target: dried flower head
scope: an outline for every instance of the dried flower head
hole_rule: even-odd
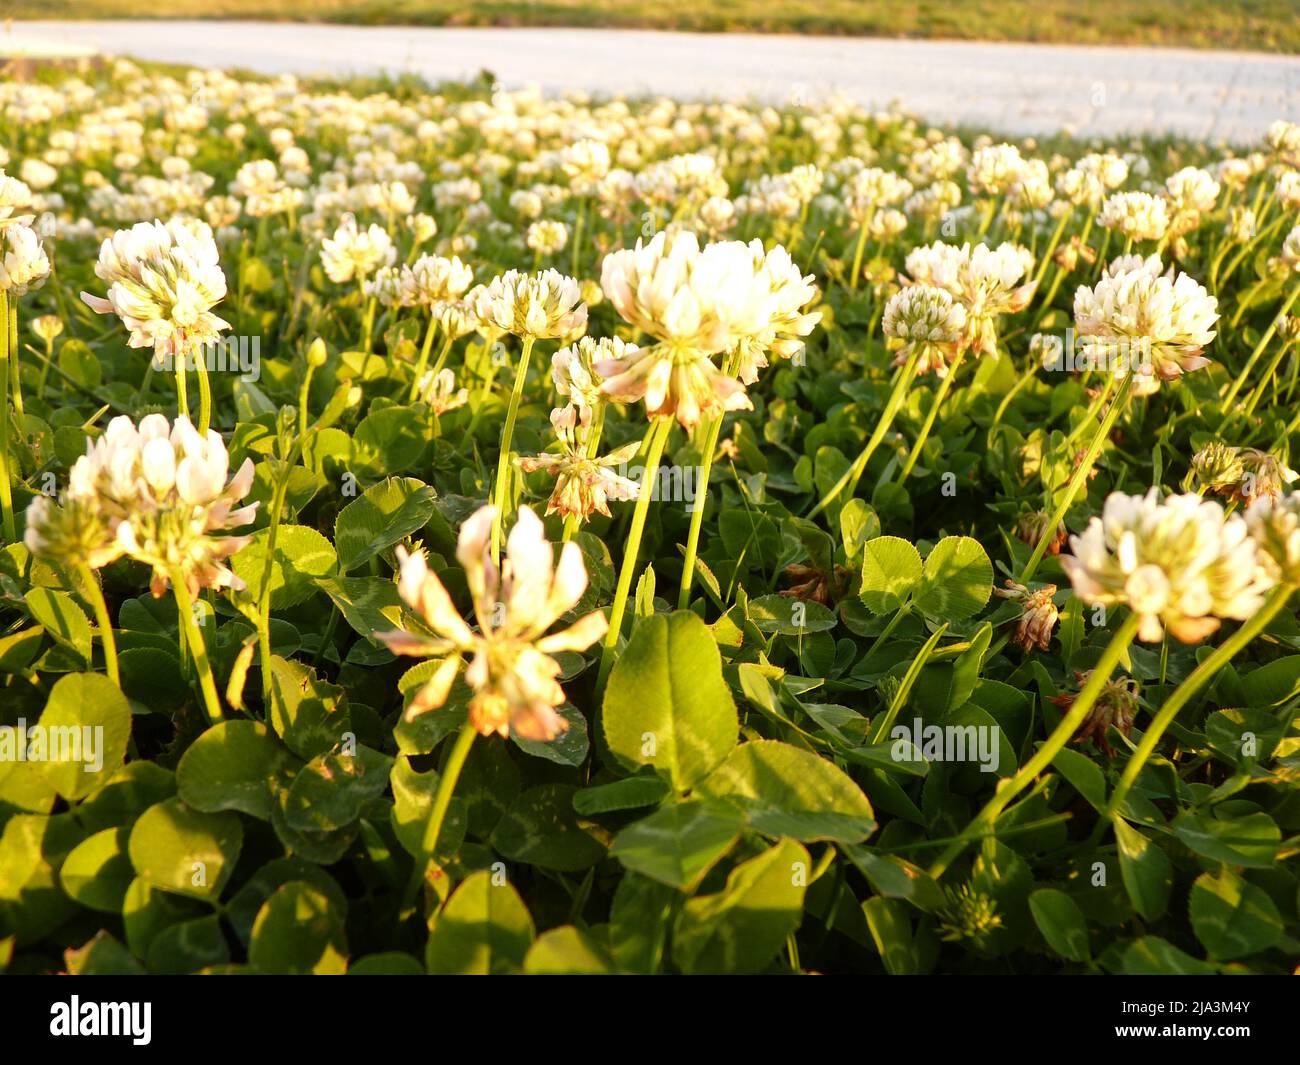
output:
[[[1013,638],[1026,652],[1034,648],[1045,651],[1049,648],[1052,635],[1059,619],[1059,614],[1053,599],[1058,589],[1052,583],[1033,590],[1010,579],[1005,579],[1006,589],[994,589],[995,594],[1015,602],[1021,609],[1021,616],[1016,622],[1016,630]]]
[[[594,512],[610,517],[608,502],[633,500],[639,495],[639,483],[614,471],[634,458],[640,442],[634,441],[602,457],[588,455],[588,433],[574,417],[572,407],[553,410],[551,420],[561,447],[561,453],[519,457],[518,462],[524,473],[543,471],[555,478],[555,486],[548,502],[547,513],[574,517],[585,523]]]

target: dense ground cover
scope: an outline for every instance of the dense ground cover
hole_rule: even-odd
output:
[[[904,5],[875,0],[673,0],[648,6],[641,0],[548,0],[542,4],[517,0],[480,0],[470,5],[442,0],[323,0],[309,5],[296,0],[178,0],[163,13],[168,18],[266,18],[395,25],[504,26],[587,26],[716,32],[771,32],[1053,42],[1065,44],[1116,44],[1295,52],[1300,46],[1300,28],[1296,0],[1196,0],[1175,4],[1159,0],[1120,0],[1101,6],[1054,0],[924,0]],[[157,16],[160,12],[144,9],[138,0],[8,0],[0,14],[21,18],[116,18]]]
[[[322,85],[143,70],[123,61],[99,76],[0,85],[4,391],[0,408],[0,960],[10,971],[525,972],[1286,972],[1296,953],[1300,638],[1291,590],[1300,576],[1300,494],[1292,494],[1300,338],[1300,127],[1279,122],[1255,150],[1230,156],[1196,144],[1001,144],[838,102],[797,108],[544,98],[480,86]]]

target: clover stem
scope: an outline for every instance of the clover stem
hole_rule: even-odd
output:
[[[850,289],[856,292],[861,273],[862,262],[869,233],[870,225],[874,215],[874,209],[869,209],[864,215],[859,231],[856,244],[850,280]]]
[[[183,353],[173,355],[175,379],[176,379],[178,417],[189,418],[189,412],[186,373],[186,362]]]
[[[460,731],[441,774],[425,828],[422,849],[427,859],[432,861],[455,787],[477,733],[473,725],[467,722]]]
[[[111,617],[100,585],[96,575],[87,563],[83,562],[77,564],[77,571],[83,586],[83,593],[91,606],[96,618],[104,654],[107,674],[110,680],[120,689],[121,685],[116,644]]]
[[[172,566],[168,573],[177,605],[179,622],[197,671],[208,718],[213,725],[222,721],[222,710],[203,636],[194,616],[194,601],[188,589],[184,574],[179,566]]]
[[[1104,811],[1102,822],[1113,819],[1147,761],[1170,724],[1191,698],[1253,640],[1284,607],[1294,592],[1291,585],[1283,585],[1273,589],[1259,610],[1241,625],[1235,633],[1221,644],[1182,681],[1156,714],[1127,764]]]
[[[943,403],[950,390],[959,368],[964,358],[966,349],[962,347],[958,352],[946,375],[942,380],[936,392],[919,434],[900,473],[899,483],[906,481],[918,459]]]
[[[1041,284],[1052,261],[1052,257],[1059,243],[1066,225],[1073,216],[1075,208],[1072,204],[1067,211],[1063,212],[1051,237],[1048,245],[1042,257],[1033,279],[1035,288]]]
[[[1065,494],[1057,505],[1019,579],[1019,583],[1026,584],[1033,575],[1045,554],[1048,545],[1055,538],[1056,532],[1079,492],[1085,485],[1098,455],[1114,424],[1125,406],[1131,389],[1132,373],[1127,373],[1123,377],[1109,409],[1098,428],[1087,450],[1075,470],[1066,488]],[[1108,394],[1113,384],[1113,377],[1107,377],[1105,389]]]
[[[15,542],[17,538],[13,508],[9,469],[9,403],[8,390],[9,386],[8,361],[10,356],[8,327],[9,303],[7,291],[0,291],[0,510],[2,510],[4,534],[7,542]]]
[[[271,590],[278,530],[291,476],[302,442],[301,436],[284,462],[284,470],[276,481],[268,517],[266,552],[261,584],[258,590],[258,636],[261,671],[263,705],[266,716],[270,720],[273,694],[272,675],[272,651],[269,626],[271,605]]]
[[[24,415],[24,407],[21,390],[20,346],[18,340],[19,304],[16,296],[9,310],[8,321],[9,334],[8,339],[12,397],[15,415],[19,421],[20,432]]]
[[[707,505],[709,484],[713,460],[725,414],[720,413],[712,419],[706,427],[699,482],[688,534],[678,600],[678,609],[687,609],[697,560],[699,539],[701,534],[704,513]],[[733,355],[728,357],[723,372],[729,376],[736,376],[738,357]]]
[[[867,464],[884,437],[906,397],[907,392],[916,375],[921,346],[917,345],[913,349],[896,381],[875,429],[864,448],[850,468],[822,498],[807,516],[810,520],[832,503],[847,486],[851,495],[866,468]]]
[[[419,386],[431,352],[433,338],[436,332],[436,320],[431,316],[426,329],[424,338],[414,370],[411,384],[408,395],[408,402],[414,402],[419,394]]]
[[[931,866],[928,873],[937,880],[975,839],[985,835],[992,829],[1001,813],[1053,760],[1078,729],[1126,652],[1138,629],[1140,616],[1131,612],[1115,633],[1092,670],[1083,689],[1055,728],[1030,759],[1008,780],[1001,782],[995,794],[976,816]]]
[[[522,353],[519,360],[502,436],[496,479],[493,491],[493,503],[496,509],[491,532],[491,550],[494,563],[499,563],[504,516],[504,509],[513,433],[535,340],[531,335],[524,338]]]
[[[1284,304],[1272,320],[1226,394],[1223,396],[1222,406],[1227,409],[1244,385],[1247,377],[1262,353],[1275,334],[1280,320],[1285,318],[1300,295],[1300,280],[1298,280]]]
[[[648,448],[636,504],[624,551],[610,617],[609,627],[602,649],[596,688],[598,693],[602,691],[613,662],[613,654],[617,646],[633,574],[636,567],[642,537],[659,465],[672,425],[671,417],[663,417],[651,422],[645,440]]]
[[[1040,364],[1031,354],[1028,366],[1014,385],[1001,400],[990,426],[990,430],[995,429],[1000,423],[1015,396],[1035,378]]]
[[[200,435],[206,437],[211,424],[211,416],[212,404],[210,383],[206,363],[206,355],[202,345],[195,347],[195,365],[199,385],[200,407],[198,430]]]

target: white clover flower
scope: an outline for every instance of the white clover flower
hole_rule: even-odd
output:
[[[1245,512],[1245,520],[1252,536],[1258,545],[1264,566],[1276,582],[1294,585],[1300,584],[1300,492],[1293,492],[1285,496],[1275,497],[1263,496],[1251,504]]]
[[[151,414],[136,424],[126,415],[113,418],[103,434],[71,468],[63,506],[80,506],[101,515],[120,552],[153,567],[152,594],[161,596],[178,569],[192,595],[205,587],[243,589],[242,583],[223,563],[252,540],[249,536],[220,535],[251,522],[259,504],[234,508],[251,488],[255,469],[250,458],[229,480],[229,456],[220,435],[211,430],[203,438],[185,416],[170,422],[161,414]]]
[[[464,388],[457,389],[455,375],[451,369],[445,368],[436,373],[429,371],[422,375],[417,386],[419,400],[429,406],[434,413],[440,416],[448,411],[464,406],[468,403],[469,395],[468,389]]]
[[[966,311],[966,334],[962,341],[977,355],[996,353],[996,319],[1004,314],[1018,312],[1027,306],[1037,284],[1033,281],[1023,282],[1024,278],[1032,273],[1033,261],[1026,249],[1015,243],[1004,243],[993,249],[982,243],[973,248],[968,244],[959,247],[936,241],[931,245],[913,249],[906,258],[905,265],[910,283],[926,284],[945,289]]]
[[[871,212],[900,203],[913,194],[913,184],[895,173],[874,167],[867,167],[857,172],[849,181],[845,201],[851,217],[859,223]]]
[[[4,169],[0,166],[0,226],[9,223],[28,220],[33,206],[33,192],[26,183],[5,173]]]
[[[1281,260],[1288,269],[1294,272],[1300,272],[1300,224],[1290,230],[1284,241],[1281,256]]]
[[[473,290],[465,299],[473,311],[484,324],[519,337],[531,337],[535,339],[561,338],[584,333],[587,319],[587,306],[582,303],[579,282],[552,269],[534,275],[512,270]]]
[[[601,611],[594,611],[559,633],[544,635],[558,619],[577,605],[588,583],[581,551],[572,541],[563,546],[557,566],[541,522],[528,507],[520,507],[517,521],[509,536],[500,573],[492,562],[490,543],[496,508],[483,506],[463,523],[456,552],[470,588],[478,631],[473,631],[461,617],[440,579],[428,567],[423,553],[399,550],[398,592],[435,635],[430,637],[398,630],[378,635],[394,654],[445,657],[431,680],[417,692],[406,712],[408,719],[443,705],[461,667],[461,654],[473,655],[464,677],[474,694],[469,704],[469,722],[482,735],[513,733],[521,738],[547,742],[566,730],[567,722],[555,711],[566,699],[557,679],[562,669],[551,654],[561,651],[583,651],[604,636],[609,623]]]
[[[561,152],[561,167],[570,180],[572,187],[581,195],[591,195],[599,182],[610,172],[611,162],[609,148],[605,143],[592,139],[584,139],[567,146]]]
[[[614,468],[625,466],[639,450],[640,441],[633,441],[602,457],[588,457],[587,431],[574,416],[573,407],[553,409],[551,421],[562,449],[560,454],[543,454],[521,457],[517,460],[524,473],[544,471],[557,479],[545,513],[575,517],[583,523],[594,513],[610,516],[608,501],[627,501],[637,498],[640,486],[638,482],[617,473]]]
[[[554,220],[541,220],[531,224],[526,233],[525,243],[528,248],[544,256],[554,255],[563,250],[568,243],[569,235],[568,227],[562,222]]]
[[[402,305],[427,307],[457,300],[465,294],[473,282],[473,270],[457,256],[422,255],[409,266],[403,266],[400,271],[399,283]]]
[[[903,347],[895,361],[895,365],[904,365],[915,351],[918,355],[918,373],[932,370],[940,377],[946,376],[966,331],[967,315],[964,307],[945,289],[927,284],[913,284],[905,287],[890,298],[884,311],[882,323],[885,336],[903,341]]]
[[[28,225],[17,224],[0,227],[0,290],[15,296],[22,296],[32,288],[40,285],[50,273],[50,263],[39,236]]]
[[[1006,192],[1022,173],[1026,163],[1018,148],[1008,143],[978,147],[973,153],[967,167],[967,179],[971,192],[978,196],[995,196]]]
[[[1120,371],[1134,372],[1137,359],[1149,355],[1150,369],[1142,369],[1166,381],[1209,364],[1201,352],[1216,337],[1214,326],[1218,319],[1217,300],[1189,275],[1179,273],[1176,278],[1155,273],[1147,261],[1140,267],[1102,276],[1094,287],[1080,286],[1075,295],[1074,312],[1076,327],[1095,366],[1108,364]]]
[[[1083,534],[1071,537],[1072,554],[1060,558],[1078,596],[1089,604],[1125,605],[1139,617],[1138,637],[1147,642],[1160,642],[1166,631],[1185,643],[1197,642],[1217,630],[1223,618],[1243,620],[1254,614],[1273,581],[1263,570],[1257,545],[1241,515],[1227,515],[1219,504],[1193,494],[1175,495],[1162,500],[1156,487],[1142,497],[1116,492],[1107,497],[1101,518],[1092,518]]]
[[[1166,191],[1176,210],[1208,213],[1214,209],[1220,192],[1220,186],[1212,174],[1201,168],[1188,166],[1167,177],[1165,183]]]
[[[368,277],[381,267],[391,265],[396,259],[396,250],[390,236],[383,228],[374,223],[364,230],[359,228],[354,217],[348,214],[331,238],[323,240],[320,255],[322,265],[328,277],[337,284],[343,284]]]
[[[96,313],[115,313],[129,330],[131,348],[153,347],[156,353],[175,355],[188,349],[189,345],[213,343],[229,325],[211,310],[226,294],[226,281],[211,228],[204,223],[176,218],[167,223],[140,223],[127,230],[119,230],[102,244],[95,268],[96,276],[108,284],[107,299],[83,292],[81,298]]]
[[[1111,195],[1104,202],[1097,220],[1100,226],[1120,232],[1123,236],[1137,240],[1161,240],[1171,225],[1166,200],[1141,192],[1124,192]]]
[[[637,346],[618,338],[600,338],[583,337],[574,344],[562,348],[553,353],[551,376],[556,392],[575,409],[582,425],[589,425],[592,413],[607,399],[601,389],[601,379],[595,368],[598,363],[633,358],[638,351]]]

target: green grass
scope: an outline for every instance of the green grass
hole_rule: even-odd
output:
[[[747,31],[1035,41],[1071,44],[1112,44],[1172,46],[1300,53],[1300,0],[1113,0],[1104,4],[1082,4],[1075,0],[916,0],[907,4],[891,0],[659,0],[651,5],[644,0],[477,0],[467,5],[461,0],[174,0],[166,7],[166,17],[242,17],[377,24],[631,27],[707,31]],[[0,0],[0,16],[26,18],[126,17],[159,10],[138,0]]]

